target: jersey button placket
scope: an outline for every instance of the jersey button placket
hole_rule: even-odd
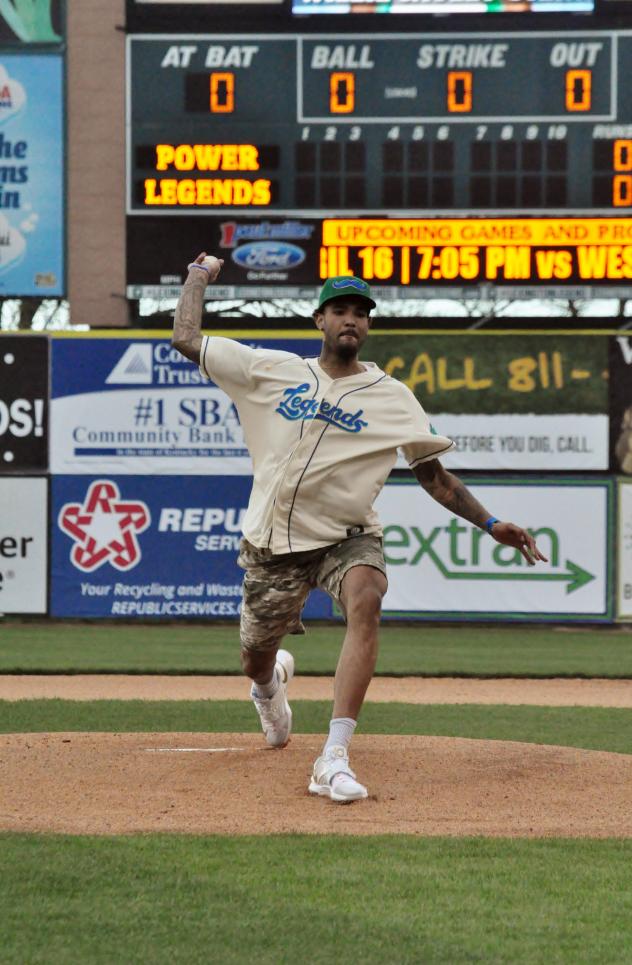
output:
[[[278,488],[273,517],[273,551],[282,552],[287,552],[289,548],[287,540],[287,521],[294,499],[297,486],[303,487],[307,481],[309,473],[309,467],[306,474],[302,475],[313,453],[321,434],[326,427],[323,421],[315,418],[305,420],[303,436],[294,451]],[[274,547],[278,534],[282,534],[284,546],[283,550]],[[325,393],[319,404],[318,412],[324,401],[330,401]]]
[[[287,465],[277,490],[273,513],[272,526],[272,546],[273,552],[289,552],[289,547],[287,541],[287,522],[292,503],[293,493],[311,451],[311,447],[305,447],[306,435],[297,445]],[[283,542],[279,546],[279,540]]]

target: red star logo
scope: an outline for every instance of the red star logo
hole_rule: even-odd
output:
[[[75,541],[71,554],[71,560],[78,569],[88,572],[95,570],[107,561],[118,570],[129,570],[139,563],[142,553],[136,536],[147,528],[152,520],[146,503],[122,501],[117,484],[109,480],[97,480],[90,485],[83,504],[67,503],[61,509],[58,520],[60,528]]]

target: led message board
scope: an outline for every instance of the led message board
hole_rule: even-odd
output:
[[[173,260],[178,218],[187,218],[188,237],[200,237],[208,251],[217,247],[228,219],[252,228],[248,242],[300,242],[301,253],[260,248],[237,260],[234,277],[223,275],[227,283],[309,284],[334,264],[345,271],[345,247],[351,269],[398,287],[428,283],[619,284],[632,277],[632,241],[627,216],[632,214],[632,102],[625,94],[626,65],[632,62],[632,31],[555,32],[531,31],[476,34],[388,34],[142,35],[128,37],[128,283],[134,288],[167,284],[162,279],[180,269]],[[360,255],[365,248],[404,248],[400,226],[410,224],[411,260],[391,271],[379,252]],[[510,263],[497,266],[486,248],[492,245],[519,249]],[[155,250],[158,237],[162,245],[150,278],[140,248]],[[483,219],[476,241],[469,244],[461,222]],[[560,244],[571,258],[545,254]],[[430,220],[436,225],[419,234],[418,225]],[[558,234],[545,228],[563,217]],[[400,241],[390,245],[388,233],[399,232]],[[349,224],[362,242],[350,241]],[[391,219],[398,227],[374,227]]]
[[[443,15],[458,14],[523,14],[585,12],[594,12],[594,0],[368,0],[344,2],[337,0],[292,0],[292,12],[296,14],[382,14],[439,14]]]

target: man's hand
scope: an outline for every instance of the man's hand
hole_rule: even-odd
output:
[[[202,251],[194,260],[191,264],[200,265],[207,271],[207,284],[215,282],[219,274],[224,263],[224,259],[219,259],[214,256],[205,254],[207,253]],[[200,269],[188,269],[197,273]]]
[[[534,566],[537,561],[549,562],[547,558],[537,548],[534,537],[525,530],[512,523],[499,521],[494,523],[491,528],[491,536],[499,543],[517,548],[530,566]]]

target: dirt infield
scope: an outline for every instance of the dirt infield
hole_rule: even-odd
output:
[[[342,806],[307,794],[308,768],[322,745],[322,736],[297,735],[283,751],[266,748],[261,735],[225,734],[84,734],[8,735],[0,738],[0,826],[3,830],[103,834],[162,831],[209,834],[326,833],[358,834],[409,833],[424,835],[541,836],[632,836],[632,756],[510,742],[418,737],[356,736],[352,760],[371,791],[370,800]]]
[[[374,702],[393,702],[431,704],[509,704],[514,705],[632,707],[632,680],[566,678],[544,679],[500,678],[493,679],[393,677],[375,677],[370,685],[366,700]],[[154,700],[199,700],[206,699],[243,700],[248,698],[248,683],[242,676],[215,676],[127,675],[100,674],[67,676],[53,675],[0,675],[0,699],[9,700],[44,698],[63,698],[73,700],[135,699]],[[297,677],[291,682],[291,699],[331,700],[333,692],[332,677]]]
[[[351,761],[370,792],[369,800],[342,807],[308,794],[307,785],[312,762],[322,747],[323,735],[296,735],[283,751],[268,749],[261,734],[140,734],[58,733],[0,735],[0,830],[105,834],[160,831],[209,834],[328,833],[355,834],[396,833],[502,836],[632,837],[632,756],[524,743],[433,737],[356,735]],[[525,704],[632,707],[632,680],[482,680],[442,678],[374,679],[367,699],[377,702]],[[0,700],[64,697],[75,700],[118,699],[247,699],[247,683],[239,677],[48,676],[0,676]],[[292,684],[292,699],[331,699],[332,678],[296,678]]]

